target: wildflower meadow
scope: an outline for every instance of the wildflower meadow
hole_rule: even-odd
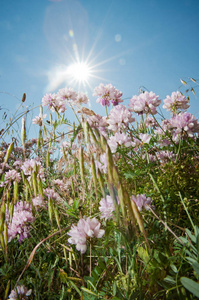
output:
[[[124,103],[123,93],[110,84],[101,84],[93,90],[93,96],[99,107],[104,109],[103,116],[90,109],[88,96],[71,88],[62,88],[55,94],[46,94],[42,99],[40,108],[20,110],[1,127],[0,163],[0,299],[51,299],[92,300],[103,299],[124,300],[139,299],[199,299],[199,293],[199,157],[199,122],[193,113],[188,112],[190,105],[189,92],[195,92],[192,87],[188,92],[175,91],[162,100],[152,91],[142,91]],[[31,111],[35,115],[30,121],[38,137],[29,136],[27,123]],[[192,78],[192,84],[198,86],[197,82]],[[20,104],[26,101],[25,93]],[[76,121],[70,121],[72,113]]]

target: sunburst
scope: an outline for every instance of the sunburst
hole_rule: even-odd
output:
[[[85,62],[77,62],[72,64],[67,67],[66,71],[69,77],[71,77],[71,80],[74,81],[79,84],[80,83],[84,83],[82,84],[88,83],[88,81],[90,77],[92,74],[92,68]]]

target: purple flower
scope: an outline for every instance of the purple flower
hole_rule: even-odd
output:
[[[19,234],[20,235],[19,239],[19,243],[20,242],[25,238],[29,237],[29,229],[30,225],[35,219],[28,203],[20,201],[14,206],[13,216],[11,222],[10,219],[10,215],[8,209],[6,211],[6,220],[8,224],[8,242],[9,242],[13,239]]]
[[[175,128],[175,131],[173,137],[175,141],[175,136],[181,134],[183,131],[186,132],[189,137],[193,137],[196,132],[198,133],[199,131],[199,124],[195,118],[193,114],[185,112],[184,113],[180,113],[176,115],[170,119],[170,124],[172,128]]]
[[[23,164],[22,160],[19,159],[17,160],[13,163],[13,167],[15,167],[15,169],[18,169],[16,170],[20,169],[22,164]]]
[[[136,197],[132,195],[131,198],[132,202],[133,200],[137,206],[139,211],[141,211],[143,207],[147,210],[149,210],[149,207],[147,206],[151,206],[151,203],[152,201],[150,197],[146,198],[146,195],[142,194],[138,194]]]
[[[106,173],[107,173],[107,167],[108,163],[106,153],[102,154],[100,156],[100,162],[96,160],[95,161],[96,171],[98,168],[101,172]]]
[[[56,105],[56,94],[53,94],[49,93],[51,94],[46,94],[42,99],[42,106],[49,106],[47,107],[53,111],[55,110],[54,108]]]
[[[9,183],[10,186],[11,182],[15,182],[15,181],[19,183],[21,179],[21,175],[15,170],[10,170],[6,172],[5,173],[5,181],[0,184],[1,188],[2,187],[8,183]]]
[[[86,219],[80,219],[76,227],[73,223],[72,227],[71,225],[71,229],[68,233],[69,236],[71,236],[68,240],[69,243],[72,244],[76,244],[76,249],[82,253],[83,254],[86,252],[87,248],[86,242],[87,238],[91,238],[95,236],[95,237],[100,238],[104,235],[105,231],[101,229],[100,230],[101,225],[99,221],[95,218],[90,219],[89,217]]]
[[[44,172],[40,162],[38,160],[34,159],[27,159],[23,164],[21,167],[21,168],[24,173],[24,174],[29,176],[28,179],[29,181],[31,176],[31,175],[35,168],[36,170],[37,168],[37,175],[43,180],[45,180],[44,176]]]
[[[115,106],[124,101],[121,99],[122,95],[122,93],[113,86],[111,84],[105,85],[101,83],[99,86],[94,89],[93,97],[94,96],[98,96],[98,98],[96,102],[101,104],[103,106],[109,106],[111,102],[112,103],[114,107]]]
[[[149,127],[156,128],[158,125],[154,118],[149,116],[145,119],[145,121],[144,122],[147,129]]]
[[[116,134],[115,135],[110,137],[108,141],[108,143],[112,153],[115,153],[117,149],[118,146],[124,145],[125,147],[129,147],[133,145],[132,142],[131,138],[126,134],[123,131],[122,133],[116,132]]]
[[[38,196],[32,199],[33,206],[37,209],[38,208],[45,207],[44,198],[40,195],[36,195]]]
[[[61,199],[58,193],[52,188],[48,188],[50,187],[46,188],[45,191],[44,189],[45,193],[46,196],[54,201],[55,201],[59,202]]]
[[[99,201],[100,206],[99,209],[101,213],[101,217],[99,218],[104,218],[105,220],[109,219],[113,217],[113,211],[115,211],[115,206],[112,198],[110,197],[112,196],[107,195],[106,198],[102,198],[100,202]]]
[[[47,115],[46,114],[42,115],[40,112],[39,116],[36,116],[35,119],[32,120],[33,125],[34,124],[39,124],[37,125],[42,126],[43,122],[43,119],[46,118]]]
[[[68,152],[70,150],[76,150],[77,148],[77,146],[73,141],[72,146],[70,142],[65,141],[63,142],[62,142],[60,151],[61,153]]]
[[[156,96],[155,93],[151,92],[143,92],[145,93],[141,93],[138,97],[137,95],[133,96],[130,102],[129,107],[130,105],[130,110],[139,114],[153,114],[153,115],[157,113],[156,107],[160,106],[161,100],[157,99],[160,97],[158,96]]]
[[[141,133],[140,132],[139,137],[143,143],[149,144],[149,143],[151,139],[151,135],[146,133],[146,134]]]
[[[81,92],[78,92],[75,102],[76,106],[77,105],[87,104],[89,100],[86,94]]]
[[[160,151],[158,154],[157,152],[157,157],[160,161],[165,162],[172,160],[174,160],[176,156],[172,151],[167,150],[165,151],[164,150]]]
[[[167,109],[167,111],[173,111],[173,112],[175,115],[178,109],[182,109],[186,110],[190,105],[188,103],[188,99],[184,96],[178,91],[177,92],[173,92],[170,97],[167,94],[166,100],[165,98],[163,108]]]
[[[54,184],[58,187],[60,187],[58,188],[62,191],[67,191],[68,189],[68,185],[63,182],[63,180],[57,179],[55,180],[53,180],[53,184]]]
[[[101,127],[103,128],[107,126],[108,124],[107,125],[107,121],[106,117],[102,117],[102,116],[98,114],[94,114],[96,115],[88,116],[87,120],[88,122],[91,127],[95,127],[99,128]]]
[[[135,118],[133,118],[131,113],[129,109],[128,109],[123,105],[120,104],[113,108],[110,112],[109,117],[107,121],[109,125],[108,128],[109,129],[115,132],[119,130],[123,130],[127,128],[130,125],[128,124],[135,121]]]
[[[8,299],[13,300],[21,299],[22,300],[26,300],[28,296],[30,296],[32,291],[31,289],[29,290],[23,285],[21,286],[17,286],[16,289],[12,290],[10,294]]]
[[[59,97],[59,94],[46,94],[42,99],[42,106],[48,106],[49,109],[54,112],[55,111],[57,111],[61,113],[65,112],[66,108],[66,104],[65,99],[64,97]]]
[[[77,98],[77,93],[71,88],[62,88],[64,89],[60,89],[57,94],[58,99],[61,99],[62,101],[65,100],[69,101],[70,99],[72,102],[76,102]]]

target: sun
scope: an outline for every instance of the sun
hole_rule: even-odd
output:
[[[73,81],[75,81],[79,83],[84,83],[88,82],[89,78],[91,75],[91,69],[87,63],[83,62],[77,62],[72,64],[67,68],[67,74],[70,78],[71,77],[72,82]]]

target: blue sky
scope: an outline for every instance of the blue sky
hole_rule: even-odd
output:
[[[89,78],[89,86],[82,87],[89,95],[92,109],[99,111],[99,107],[95,102],[91,89],[103,82],[110,83],[123,92],[126,104],[133,95],[138,93],[140,86],[143,86],[159,95],[162,100],[173,91],[177,90],[181,84],[180,78],[188,80],[189,76],[199,80],[199,0],[170,0],[166,1],[156,0],[71,0],[33,0],[0,0],[0,34],[1,38],[0,55],[0,108],[6,108],[8,113],[14,113],[24,92],[27,94],[26,106],[40,105],[43,95],[47,92],[55,92],[59,89],[70,85],[59,76],[60,85],[56,84],[56,78],[58,70],[62,70],[72,63],[77,56],[83,61],[87,58],[97,78]],[[199,118],[198,99],[198,91],[196,86],[196,96],[191,95],[191,110]]]

